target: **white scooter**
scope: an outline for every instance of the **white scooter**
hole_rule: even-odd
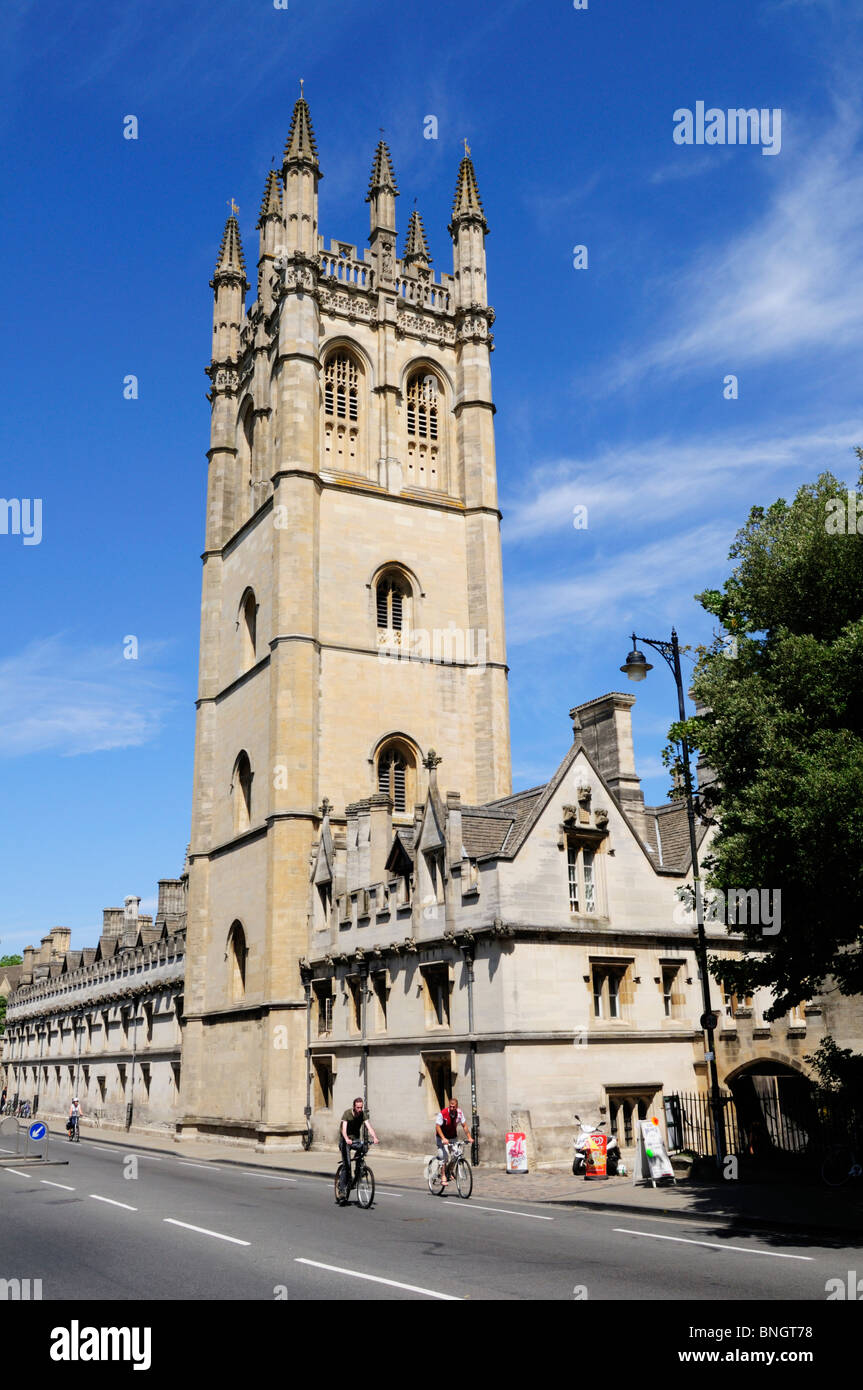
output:
[[[572,1167],[573,1175],[584,1176],[586,1168],[586,1154],[590,1151],[592,1135],[604,1135],[604,1122],[594,1125],[580,1121],[580,1116],[576,1115],[574,1117],[579,1126],[579,1132],[573,1140],[575,1150]],[[609,1176],[614,1176],[618,1173],[620,1158],[619,1146],[615,1135],[607,1136],[606,1161],[606,1170]]]

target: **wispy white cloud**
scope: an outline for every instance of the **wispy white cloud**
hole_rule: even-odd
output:
[[[165,644],[148,644],[147,659],[125,660],[119,643],[110,647],[77,645],[64,635],[36,641],[0,664],[0,755],[9,757],[49,751],[65,756],[143,745],[156,737],[169,710],[176,704],[172,680],[153,666]]]
[[[654,171],[648,178],[648,183],[655,185],[692,178],[708,171],[715,171],[719,160],[728,156],[729,151],[714,148],[706,155],[693,155],[689,147],[679,147],[676,159]]]
[[[784,148],[778,160],[768,161],[776,178],[763,211],[721,244],[701,244],[690,262],[668,286],[668,309],[653,339],[623,357],[601,377],[608,389],[619,388],[658,368],[671,376],[715,366],[731,372],[744,365],[781,361],[804,352],[830,352],[863,346],[863,226],[859,213],[863,195],[863,169],[857,144],[860,131],[859,106],[837,100],[837,120],[830,130],[802,149],[802,123],[783,120]]]
[[[570,644],[588,635],[593,648],[600,633],[613,629],[625,632],[630,621],[649,607],[656,621],[667,614],[671,621],[679,593],[692,594],[696,576],[703,576],[725,560],[734,529],[725,522],[718,521],[685,530],[669,539],[655,539],[643,545],[624,548],[607,559],[582,567],[574,578],[532,581],[516,578],[509,581],[507,591],[507,640],[510,647],[548,640],[565,633]]]
[[[593,454],[543,463],[532,470],[518,493],[503,501],[503,538],[505,543],[528,542],[555,532],[571,531],[574,545],[585,535],[620,532],[622,522],[637,518],[640,523],[667,523],[682,516],[708,517],[722,515],[736,516],[739,525],[760,488],[770,486],[786,490],[826,467],[840,474],[847,456],[849,478],[854,472],[848,451],[863,440],[863,417],[840,422],[829,430],[805,423],[780,435],[767,430],[651,439],[640,443],[602,449]],[[573,529],[573,507],[584,504],[588,510],[588,528],[585,534]]]

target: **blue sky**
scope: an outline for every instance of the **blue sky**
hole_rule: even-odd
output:
[[[103,908],[137,892],[151,908],[157,877],[179,874],[189,833],[208,415],[203,372],[211,340],[211,276],[230,197],[237,199],[247,261],[255,264],[257,212],[272,156],[280,160],[301,75],[321,152],[321,232],[363,245],[369,232],[365,196],[374,147],[383,126],[400,186],[400,237],[416,197],[437,270],[452,270],[447,228],[463,136],[469,138],[489,225],[489,288],[497,314],[493,368],[504,548],[515,788],[545,780],[570,745],[570,706],[627,683],[619,671],[630,631],[704,642],[712,627],[692,596],[728,573],[727,549],[751,506],[788,494],[823,468],[854,478],[853,443],[862,442],[863,261],[859,6],[836,0],[711,0],[670,8],[663,0],[509,1],[410,7],[392,0],[288,0],[185,0],[185,4],[5,0],[0,129],[4,151],[5,377],[0,496],[43,499],[42,543],[0,534],[3,645],[0,651],[0,953],[19,949],[58,922],[72,927],[75,946],[94,938]],[[782,151],[766,157],[758,146],[675,145],[673,112],[702,100],[709,106],[782,109]],[[660,662],[635,706],[636,751],[648,801],[663,800],[668,784],[658,755],[675,707],[672,679]],[[139,400],[123,400],[123,377],[139,377]],[[138,116],[139,140],[123,140],[125,115]],[[573,269],[573,246],[588,246],[588,269]],[[738,375],[739,399],[723,399],[723,379]],[[138,660],[123,659],[125,636],[138,637]],[[423,138],[426,115],[438,117],[438,140]],[[587,530],[572,527],[577,504],[588,506]]]

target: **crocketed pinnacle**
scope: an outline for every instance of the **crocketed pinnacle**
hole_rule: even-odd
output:
[[[274,170],[270,170],[268,174],[261,206],[257,228],[261,227],[267,218],[274,217],[281,219],[282,213],[278,173]]]
[[[231,215],[227,220],[220,248],[215,274],[215,278],[228,275],[242,275],[245,279],[245,265],[238,223],[235,216]]]
[[[390,152],[383,138],[377,145],[366,202],[370,202],[374,194],[380,191],[388,191],[398,197],[398,192],[392,167]]]
[[[318,168],[318,154],[308,105],[303,96],[296,101],[293,111],[292,121],[284,154],[284,162],[308,163]]]
[[[403,260],[408,264],[420,261],[431,264],[431,258],[429,254],[425,231],[421,215],[415,209],[411,214],[408,227]]]
[[[468,215],[478,215],[485,226],[485,218],[479,194],[474,167],[470,156],[466,154],[461,160],[453,208],[453,220]]]

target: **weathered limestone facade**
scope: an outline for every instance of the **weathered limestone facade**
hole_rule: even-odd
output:
[[[574,744],[547,785],[478,806],[463,804],[458,792],[438,790],[438,756],[427,758],[428,790],[410,829],[393,828],[391,801],[378,794],[349,807],[344,831],[325,818],[313,859],[310,957],[302,966],[310,1001],[310,1102],[313,1130],[328,1137],[354,1094],[367,1094],[377,1132],[398,1149],[422,1151],[444,1092],[454,1087],[465,1111],[479,1112],[484,1153],[502,1154],[505,1131],[524,1128],[534,1160],[556,1161],[567,1152],[574,1110],[589,1118],[604,1116],[626,1146],[638,1114],[664,1119],[664,1097],[708,1089],[694,928],[682,922],[677,889],[691,879],[682,807],[645,808],[632,754],[631,696],[613,693],[573,709]],[[747,1070],[777,1061],[785,1071],[806,1073],[802,1058],[821,1037],[821,1008],[815,1003],[788,1021],[764,1023],[769,997],[744,1001],[723,997],[713,982],[713,1001],[722,1019],[717,1050],[723,1086]],[[735,939],[717,924],[708,930],[710,952],[736,954]]]
[[[371,233],[366,251],[318,235],[319,162],[307,103],[296,103],[281,172],[267,178],[261,211],[257,293],[251,308],[237,221],[228,218],[214,279],[212,411],[190,875],[183,1132],[216,1132],[263,1143],[296,1143],[305,1129],[305,1003],[296,962],[307,953],[308,863],[321,826],[321,796],[332,797],[332,818],[344,824],[346,806],[386,785],[405,824],[410,823],[422,758],[433,743],[459,771],[464,794],[475,800],[504,795],[511,787],[499,524],[489,360],[493,314],[487,303],[484,241],[487,228],[469,156],[461,162],[452,223],[453,273],[435,277],[420,215],[412,215],[402,258],[396,249],[396,184],[386,144],[377,145],[368,195]]]
[[[179,1106],[185,958],[185,879],[160,881],[156,919],[138,913],[139,898],[127,898],[124,908],[104,910],[102,934],[96,947],[71,951],[69,928],[56,927],[43,938],[39,948],[26,947],[16,990],[9,1000],[3,1044],[3,1074],[9,1101],[29,1100],[42,1119],[65,1118],[74,1095],[80,1098],[86,1125],[174,1131]]]

